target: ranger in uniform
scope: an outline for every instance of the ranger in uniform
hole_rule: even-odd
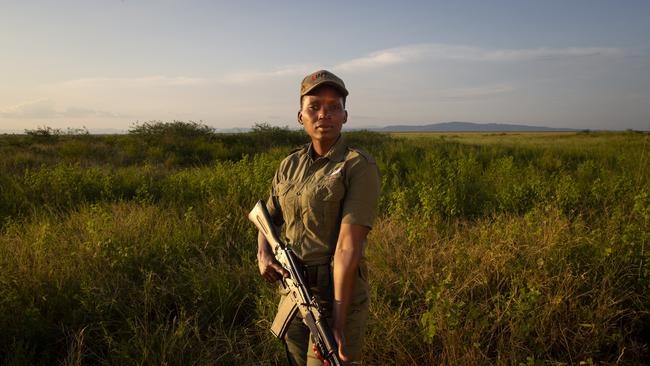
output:
[[[372,156],[360,149],[349,145],[341,134],[342,125],[347,121],[346,100],[348,92],[343,81],[331,72],[320,70],[306,76],[301,83],[299,122],[310,137],[311,143],[293,152],[282,161],[274,177],[267,206],[275,224],[284,227],[287,245],[294,251],[303,264],[305,278],[314,294],[329,316],[341,359],[351,364],[360,362],[362,343],[368,317],[368,298],[367,267],[364,255],[367,235],[375,220],[380,189],[379,171]],[[309,331],[298,314],[290,324],[284,338],[290,365],[321,365],[313,348]],[[258,261],[260,272],[267,281],[273,282],[288,274],[275,259],[266,238],[261,233],[258,237]],[[281,293],[281,303],[287,294]]]

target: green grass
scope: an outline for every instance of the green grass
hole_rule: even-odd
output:
[[[496,364],[500,365],[641,364],[650,362],[650,272],[648,251],[650,219],[649,135],[636,133],[460,134],[383,135],[356,131],[349,138],[376,156],[383,182],[379,219],[370,234],[367,252],[371,287],[370,323],[364,348],[367,364]],[[220,135],[195,123],[148,123],[124,136],[69,135],[60,133],[0,136],[0,325],[0,362],[7,365],[164,364],[188,365],[231,364],[271,365],[284,363],[283,349],[268,331],[277,300],[274,288],[260,279],[255,258],[255,232],[245,216],[256,200],[267,196],[274,169],[291,148],[307,139],[300,133],[260,126],[248,134]]]

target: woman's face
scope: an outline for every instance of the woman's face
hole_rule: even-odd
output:
[[[311,137],[312,141],[317,141],[325,144],[334,143],[339,137],[343,124],[347,119],[347,112],[344,108],[343,102],[343,98],[335,88],[328,86],[323,86],[316,89],[313,95],[307,95],[302,98],[302,104],[301,109],[298,114],[298,120],[304,127],[307,134]]]

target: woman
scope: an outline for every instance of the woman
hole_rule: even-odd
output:
[[[348,120],[345,105],[348,92],[342,80],[329,71],[321,70],[305,76],[301,84],[299,122],[310,137],[312,143],[294,151],[282,161],[274,177],[267,206],[276,226],[284,225],[287,242],[302,262],[306,279],[315,296],[331,316],[333,332],[339,347],[340,359],[351,363],[360,361],[362,342],[366,326],[368,310],[367,268],[363,254],[367,236],[375,219],[380,188],[379,173],[373,158],[365,152],[347,144],[341,133],[342,125]],[[312,347],[308,329],[297,315],[290,325],[285,338],[289,360],[292,365],[317,365],[321,363],[315,354],[309,351]],[[258,261],[260,272],[267,281],[272,282],[288,275],[275,259],[265,238],[261,233],[258,237]]]

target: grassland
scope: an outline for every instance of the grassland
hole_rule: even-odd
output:
[[[371,316],[365,348],[367,365],[478,364],[516,365],[643,364],[650,362],[650,229],[650,135],[637,133],[483,134],[426,134],[394,136],[355,131],[348,137],[374,154],[383,176],[380,218],[371,232],[367,253],[371,286]],[[256,200],[266,196],[274,169],[291,148],[306,141],[301,133],[262,126],[247,134],[219,135],[197,123],[146,123],[121,136],[98,136],[41,131],[19,136],[0,136],[0,361],[6,365],[168,364],[181,365],[234,364],[268,365],[283,364],[283,350],[267,331],[277,302],[273,287],[260,280],[255,262],[255,232],[244,216]]]

